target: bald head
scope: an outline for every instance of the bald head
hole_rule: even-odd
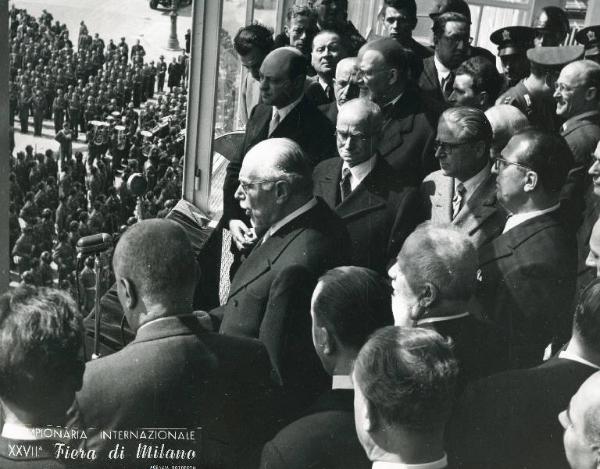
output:
[[[530,125],[526,116],[518,109],[512,105],[503,104],[493,106],[484,112],[492,127],[493,132],[492,155],[499,155],[510,139],[514,135],[523,129]]]
[[[306,78],[308,63],[307,59],[296,49],[291,47],[283,47],[274,50],[266,56],[260,68],[260,85],[261,99],[263,103],[280,108],[284,107],[290,104],[300,97],[303,91]]]
[[[408,65],[407,63],[406,50],[395,40],[391,38],[381,38],[370,42],[369,42],[362,46],[359,52],[358,58],[360,59],[366,52],[371,51],[380,54],[387,66],[401,70],[406,70]]]
[[[359,92],[357,72],[359,63],[357,57],[349,57],[341,60],[337,63],[334,86],[334,90],[338,106],[340,106],[352,98],[358,97]]]
[[[118,284],[120,279],[127,279],[133,284],[140,299],[148,306],[159,303],[165,305],[184,300],[189,302],[190,312],[192,305],[192,298],[196,281],[197,271],[194,253],[190,241],[182,228],[172,221],[159,219],[152,219],[139,222],[128,228],[119,241],[116,247],[113,259],[113,266]]]

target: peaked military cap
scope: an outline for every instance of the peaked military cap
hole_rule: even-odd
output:
[[[523,54],[529,49],[533,47],[533,41],[535,36],[535,32],[534,28],[523,26],[511,26],[496,30],[490,35],[490,40],[498,46],[498,55],[503,56],[517,54]]]
[[[557,47],[540,47],[529,49],[527,52],[527,59],[533,64],[546,68],[561,69],[566,65],[583,57],[583,46],[559,46]]]
[[[583,45],[585,50],[584,53],[585,57],[597,56],[600,55],[600,25],[596,25],[594,26],[590,26],[582,29],[576,33],[575,38],[579,43]]]

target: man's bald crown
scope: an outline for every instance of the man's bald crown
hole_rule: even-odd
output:
[[[301,75],[306,75],[308,68],[308,61],[304,55],[296,48],[287,46],[275,49],[266,56],[264,60],[265,64],[270,65],[272,64],[277,66],[277,68],[284,68],[288,70],[289,78],[292,79],[296,78]]]
[[[408,65],[408,59],[406,50],[394,39],[389,38],[382,38],[369,42],[362,46],[359,52],[359,58],[369,51],[374,51],[380,53],[388,67],[395,68],[404,73],[407,71]]]

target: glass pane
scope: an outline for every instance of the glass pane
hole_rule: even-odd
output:
[[[264,25],[274,30],[276,29],[276,12],[277,0],[254,0],[254,20],[259,22]]]

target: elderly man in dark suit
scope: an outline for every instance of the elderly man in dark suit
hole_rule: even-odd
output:
[[[271,365],[265,348],[259,341],[225,336],[211,332],[211,319],[206,313],[192,313],[192,300],[196,284],[197,268],[191,244],[184,230],[172,221],[156,219],[139,222],[125,232],[116,247],[113,260],[118,295],[128,324],[135,333],[135,339],[120,351],[87,363],[82,390],[77,395],[79,426],[89,430],[86,448],[100,450],[113,443],[100,437],[101,431],[141,428],[189,428],[202,427],[202,442],[201,465],[217,463],[226,467],[253,466],[252,455],[263,444],[270,415],[265,404],[273,405],[277,387],[271,385]]]
[[[436,169],[433,147],[437,117],[427,112],[420,93],[412,79],[412,53],[407,51],[392,38],[383,38],[368,43],[361,48],[358,57],[359,63],[360,85],[374,103],[378,104],[382,110],[384,121],[384,129],[377,149],[381,156],[395,169],[414,184],[418,184],[428,174]]]
[[[368,469],[371,465],[359,442],[354,425],[353,404],[354,397],[353,384],[350,378],[354,360],[370,334],[379,328],[393,323],[390,302],[390,289],[383,277],[368,269],[357,267],[341,267],[331,270],[321,277],[313,294],[311,310],[314,347],[328,375],[332,376],[331,389],[322,395],[304,414],[301,418],[284,428],[263,450],[261,467],[265,469],[287,469],[313,467],[326,467],[332,469]]]
[[[489,242],[502,233],[506,219],[506,213],[496,200],[496,178],[491,172],[490,149],[493,137],[492,127],[482,111],[474,108],[464,107],[449,108],[442,115],[438,125],[436,157],[440,160],[441,169],[429,175],[422,183],[421,188],[429,218],[436,223],[450,223],[466,234],[477,247]]]
[[[456,358],[460,364],[459,382],[461,390],[466,383],[508,368],[508,357],[505,337],[498,328],[474,315],[471,310],[476,287],[477,252],[467,236],[450,225],[441,226],[428,222],[419,227],[408,237],[389,272],[393,289],[392,306],[395,324],[399,326],[430,328],[452,341]]]
[[[333,87],[335,98],[333,102],[318,106],[319,110],[335,125],[337,121],[339,107],[349,100],[359,97],[360,89],[357,83],[357,79],[358,61],[356,57],[347,57],[338,62],[335,72],[335,79],[333,83]]]
[[[464,15],[454,12],[448,12],[435,17],[432,28],[434,41],[434,55],[425,59],[423,64],[424,68],[419,81],[419,87],[433,99],[443,104],[447,102],[452,92],[456,68],[469,57],[470,40],[470,22]]]
[[[563,468],[568,469],[562,445],[562,430],[557,419],[558,413],[567,407],[571,397],[585,380],[600,368],[600,281],[596,280],[583,291],[573,318],[572,336],[564,350],[540,366],[528,369],[507,371],[484,379],[470,385],[460,399],[448,429],[448,450],[454,466],[462,468],[528,468],[532,469]]]
[[[318,33],[313,40],[311,56],[311,64],[316,72],[316,75],[307,80],[306,95],[315,105],[320,106],[335,102],[334,83],[334,79],[338,62],[347,56],[347,48],[338,32],[325,30]]]
[[[440,469],[448,468],[447,457],[444,450],[444,429],[452,408],[458,366],[449,343],[435,331],[419,328],[406,328],[389,326],[375,332],[359,352],[352,375],[355,393],[354,407],[356,428],[359,439],[369,459],[374,462],[373,467],[404,468],[413,466],[421,468]]]
[[[574,155],[576,168],[571,172],[562,194],[562,204],[573,214],[573,229],[581,222],[578,232],[579,259],[578,270],[580,287],[586,284],[592,277],[585,267],[584,262],[587,255],[587,249],[592,227],[600,213],[599,200],[592,183],[592,176],[586,172],[595,163],[597,146],[600,138],[600,64],[586,60],[580,60],[565,66],[558,77],[554,98],[557,103],[556,113],[562,121],[561,134],[565,139]]]
[[[311,176],[312,170],[310,162],[298,144],[288,139],[276,138],[259,143],[249,151],[242,165],[236,197],[242,209],[250,219],[254,230],[254,247],[233,278],[226,304],[210,312],[221,321],[220,332],[229,335],[258,338],[265,343],[286,390],[297,384],[304,399],[313,398],[309,390],[319,391],[319,375],[321,371],[312,347],[308,315],[311,293],[319,275],[331,268],[346,264],[349,259],[349,242],[347,232],[342,222],[322,200],[313,197]],[[310,379],[299,371],[311,367],[311,362],[315,371]]]
[[[559,194],[573,165],[573,156],[564,139],[553,132],[538,130],[524,130],[512,138],[494,163],[498,200],[511,214],[500,237],[479,248],[480,266],[478,296],[485,314],[505,330],[510,339],[509,347],[511,366],[518,369],[540,364],[548,344],[562,344],[569,329],[570,317],[567,313],[574,296],[577,264],[577,247],[574,235],[563,226],[559,209]]]
[[[383,121],[379,106],[366,99],[354,99],[340,107],[337,123],[337,143],[339,156],[321,162],[315,169],[313,175],[315,195],[322,197],[345,223],[352,242],[351,264],[369,268],[384,274],[388,263],[399,251],[404,240],[423,219],[423,210],[418,191],[408,185],[376,151],[377,143],[381,139]]]
[[[239,154],[228,164],[223,189],[223,216],[220,223],[231,231],[234,244],[238,251],[247,251],[252,245],[246,240],[249,232],[248,219],[240,208],[235,196],[238,185],[238,175],[246,153],[257,143],[270,138],[290,138],[300,146],[310,160],[313,166],[335,152],[334,128],[331,122],[319,111],[317,107],[304,96],[304,88],[308,63],[301,53],[293,48],[285,47],[272,51],[264,60],[260,69],[261,95],[261,103],[254,108],[248,121],[243,145]]]

